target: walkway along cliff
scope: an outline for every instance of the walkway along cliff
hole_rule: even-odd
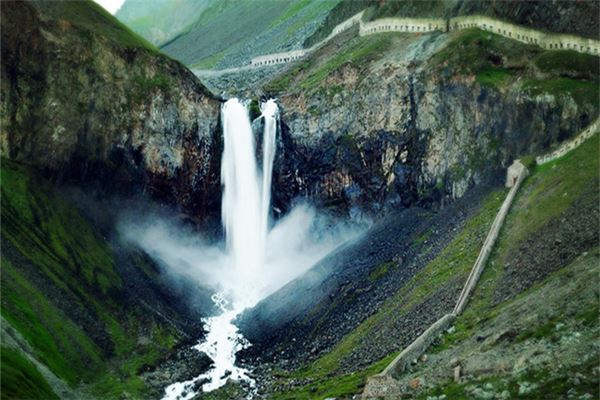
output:
[[[364,11],[362,11],[335,26],[329,36],[309,48],[294,50],[288,52],[269,54],[252,58],[250,64],[236,68],[232,68],[221,70],[194,70],[197,75],[219,75],[268,66],[293,62],[303,58],[321,47],[339,34],[359,23],[359,35],[363,36],[387,32],[423,33],[436,31],[447,32],[473,28],[477,28],[525,43],[535,45],[548,50],[570,50],[593,55],[600,55],[600,41],[568,34],[557,34],[545,32],[485,16],[476,15],[455,17],[447,19],[439,18],[383,18],[367,22],[362,21]]]
[[[445,315],[434,323],[409,345],[380,373],[369,378],[362,395],[363,399],[399,398],[402,393],[396,379],[405,371],[407,366],[427,350],[438,336],[452,324],[456,317],[462,314],[472,293],[475,288],[495,244],[503,224],[519,188],[528,174],[528,170],[519,160],[515,160],[513,164],[507,169],[506,186],[511,188],[496,216],[480,252],[460,294],[452,313]],[[548,155],[537,157],[538,165],[551,161],[564,155],[577,147],[597,131],[600,119],[597,119],[572,140],[564,144]],[[460,375],[460,369],[454,373]]]

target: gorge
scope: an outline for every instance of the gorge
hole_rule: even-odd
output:
[[[92,1],[26,1],[2,1],[0,93],[1,209],[1,395],[3,399],[354,399],[358,398],[469,399],[590,399],[598,396],[598,245],[600,238],[598,127],[600,84],[598,2],[438,0],[325,0],[303,1],[126,0],[116,18]]]

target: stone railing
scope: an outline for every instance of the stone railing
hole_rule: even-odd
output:
[[[255,67],[285,63],[291,62],[299,59],[316,50],[328,42],[334,37],[343,32],[349,29],[356,24],[361,22],[364,11],[362,11],[335,26],[330,34],[324,39],[309,48],[280,53],[271,54],[252,58],[250,64]]]
[[[507,172],[507,177],[506,186],[512,188],[503,203],[499,211],[496,216],[484,243],[467,280],[463,288],[453,311],[453,315],[460,315],[464,309],[470,296],[476,285],[486,264],[500,231],[517,191],[528,172],[524,165],[517,159],[509,168]]]
[[[228,73],[266,66],[289,63],[301,59],[327,43],[334,37],[359,23],[359,35],[363,36],[386,32],[398,32],[421,33],[440,31],[444,32],[472,28],[477,28],[498,34],[508,38],[552,50],[559,49],[569,50],[595,55],[600,55],[600,41],[568,34],[560,34],[548,33],[485,16],[474,15],[457,17],[448,19],[436,18],[384,18],[366,22],[362,22],[363,10],[334,27],[332,31],[326,38],[309,48],[258,56],[251,59],[250,64],[240,67],[223,70],[215,70],[212,75]],[[210,75],[207,70],[204,75]]]
[[[589,138],[595,133],[600,130],[600,116],[574,138],[564,143],[555,150],[547,154],[540,156],[536,157],[536,164],[541,165],[547,163],[561,157],[570,151],[576,148]]]
[[[359,34],[362,36],[385,32],[408,32],[413,33],[439,31],[446,31],[447,22],[443,19],[419,18],[384,18],[368,22],[360,22]]]
[[[463,288],[452,313],[445,315],[433,324],[408,346],[379,374],[369,377],[362,396],[363,399],[374,399],[387,398],[391,399],[400,398],[401,390],[395,379],[403,373],[413,360],[418,358],[432,343],[454,320],[463,310],[482,273],[488,258],[499,234],[501,228],[519,188],[528,173],[527,169],[518,159],[507,170],[506,186],[511,188],[496,216],[484,243]]]
[[[600,55],[600,41],[568,34],[562,34],[548,33],[492,18],[477,15],[450,18],[448,26],[451,31],[476,27],[477,28],[525,43],[536,45],[545,49],[549,49],[554,50],[558,49],[569,50],[596,55]]]

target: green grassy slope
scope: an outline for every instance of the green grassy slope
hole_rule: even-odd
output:
[[[513,339],[498,341],[487,346],[486,351],[517,351],[535,346],[545,346],[548,353],[561,350],[563,367],[556,369],[551,365],[533,365],[514,374],[497,372],[478,381],[457,384],[439,380],[435,382],[435,388],[421,396],[446,394],[450,398],[465,399],[470,397],[468,385],[489,383],[519,398],[543,399],[564,397],[571,388],[581,394],[588,393],[595,399],[598,395],[598,376],[589,376],[598,360],[598,350],[592,344],[597,341],[599,325],[598,315],[598,214],[600,170],[599,153],[599,133],[577,149],[557,160],[536,168],[518,193],[496,246],[470,302],[465,311],[456,321],[456,330],[442,339],[431,351],[443,360],[453,357],[472,345],[469,340],[497,327],[502,318],[510,318]],[[520,388],[523,381],[535,382],[535,386],[525,394]],[[578,384],[569,377],[583,376]],[[572,351],[561,348],[572,343]],[[568,338],[574,335],[579,339],[571,342]],[[531,270],[536,270],[535,279],[531,277]],[[589,357],[577,355],[581,351]]]
[[[580,106],[593,108],[596,114],[599,109],[600,81],[598,57],[569,51],[546,50],[474,28],[452,33],[448,42],[426,61],[424,67],[437,75],[469,78],[474,77],[478,84],[497,91],[519,90],[532,95],[548,94],[558,97],[570,97]],[[371,74],[370,65],[392,56],[393,52],[406,51],[407,41],[419,39],[414,35],[399,33],[384,33],[363,37],[351,38],[337,45],[327,46],[304,60],[298,62],[273,79],[265,86],[265,90],[273,95],[298,92],[331,96],[345,89],[337,83],[331,84],[327,78],[335,76],[341,67],[352,67],[359,75],[359,80]]]
[[[18,399],[45,399],[49,400],[58,399],[58,397],[53,391],[33,364],[22,356],[18,351],[3,346],[0,351],[2,359],[1,370],[1,386],[2,390],[0,396],[1,400]]]
[[[477,256],[486,234],[507,191],[502,189],[491,192],[484,201],[479,213],[470,220],[445,249],[399,291],[385,302],[379,311],[367,319],[343,339],[328,353],[318,359],[311,365],[297,372],[290,374],[282,372],[281,384],[287,384],[289,379],[301,380],[311,380],[310,384],[274,396],[274,398],[289,399],[306,399],[348,396],[359,392],[364,385],[368,376],[382,371],[397,354],[392,354],[359,371],[349,374],[340,373],[341,361],[350,357],[352,353],[361,347],[367,346],[376,338],[381,327],[407,314],[415,307],[423,303],[444,287],[448,282],[458,279],[465,279]]]
[[[169,327],[156,323],[151,315],[138,304],[132,303],[123,296],[124,279],[119,273],[109,243],[69,202],[34,172],[25,166],[3,159],[1,181],[2,291],[2,315],[25,338],[35,351],[35,356],[55,374],[73,387],[84,381],[96,387],[92,390],[109,398],[118,397],[122,392],[143,393],[143,384],[137,376],[137,368],[145,363],[150,363],[172,347],[178,335]],[[145,330],[153,340],[144,346],[137,343],[137,336]],[[139,269],[148,269],[139,259]],[[114,367],[108,368],[109,359]]]
[[[143,48],[154,52],[158,52],[155,46],[134,32],[112,15],[92,0],[64,1],[51,1],[51,2],[35,0],[31,3],[44,14],[52,18],[65,20],[80,28],[102,35],[108,39],[121,46],[131,48]]]
[[[161,49],[168,54],[195,68],[211,68],[217,66],[239,66],[250,61],[250,57],[279,51],[290,50],[294,45],[296,49],[310,31],[313,23],[321,19],[339,0],[298,1],[284,0],[246,0],[242,1],[224,0],[225,1],[212,2],[188,28],[176,37],[162,45]]]
[[[430,65],[441,73],[451,72],[458,75],[475,75],[477,82],[484,86],[501,90],[506,89],[515,84],[533,95],[548,93],[557,96],[570,96],[580,105],[589,104],[598,109],[599,88],[598,57],[573,51],[553,50],[544,50],[536,46],[523,44],[492,33],[473,28],[455,33],[450,43],[429,60]]]
[[[214,0],[185,0],[181,1],[159,0],[146,1],[132,0],[126,0],[115,15],[120,20],[141,36],[158,46],[170,40],[180,34],[189,30],[191,24],[198,19],[205,9],[215,2]]]
[[[530,246],[525,240],[532,235],[541,235],[542,239],[544,234],[555,235],[554,231],[548,227],[550,223],[573,215],[565,214],[583,200],[598,204],[599,164],[599,134],[578,148],[555,162],[535,168],[520,190],[502,231],[497,245],[476,290],[463,315],[457,319],[454,332],[445,336],[429,353],[440,353],[459,346],[468,339],[481,335],[481,325],[506,311],[513,300],[527,295],[541,302],[546,294],[538,290],[546,285],[561,283],[565,275],[552,275],[553,271],[569,266],[568,270],[580,264],[571,264],[573,257],[560,253],[556,256],[559,262],[553,267],[548,266],[537,272],[535,278],[517,279],[518,285],[507,278],[515,273],[504,269],[515,262],[514,256]],[[321,399],[329,397],[350,396],[361,391],[368,376],[382,371],[397,353],[392,354],[368,367],[351,374],[339,374],[340,363],[357,348],[367,345],[383,326],[425,300],[445,285],[457,279],[464,281],[474,262],[484,238],[508,190],[499,190],[489,194],[479,214],[471,219],[448,246],[375,314],[360,325],[329,352],[302,370],[292,373],[282,371],[278,373],[280,391],[271,396],[277,399]],[[544,379],[548,387],[540,385],[528,398],[546,398],[563,390],[560,379],[550,377],[547,371],[531,370],[526,377],[533,383]],[[582,261],[590,269],[581,284],[588,289],[595,287],[598,279],[589,279],[597,273],[597,251],[592,250],[597,243],[592,230],[591,245],[589,229],[587,236],[590,255]],[[427,395],[446,395],[451,399],[471,398],[467,390],[468,384],[436,383],[440,385]],[[598,305],[588,299],[581,302],[576,319],[597,327]],[[522,333],[523,338],[551,336],[554,329],[547,330],[548,320],[542,318]],[[556,303],[551,327],[567,318],[562,303]],[[553,248],[541,244],[535,257],[552,257]],[[518,394],[518,382],[506,381],[505,387]],[[507,300],[497,293],[515,286],[511,295]],[[571,375],[590,367],[583,364],[568,370]],[[480,381],[481,385],[487,382],[497,383],[498,377]],[[446,368],[451,356],[441,364]],[[589,216],[581,215],[576,217],[585,220]],[[413,376],[422,376],[418,369]],[[573,225],[579,225],[580,221],[573,221]],[[578,236],[570,239],[582,241]],[[549,241],[555,244],[554,235]],[[290,387],[290,382],[300,382]]]
[[[600,179],[599,135],[597,134],[578,148],[559,159],[544,165],[536,167],[531,175],[524,183],[517,196],[505,223],[497,243],[471,301],[464,313],[457,321],[457,331],[448,341],[448,345],[472,335],[482,315],[495,313],[496,302],[493,291],[501,286],[503,274],[511,272],[505,269],[514,261],[515,255],[523,251],[525,241],[534,234],[544,232],[550,222],[562,219],[569,208],[575,206],[583,199],[597,202]],[[583,220],[594,216],[583,216]],[[553,249],[544,249],[548,252]]]

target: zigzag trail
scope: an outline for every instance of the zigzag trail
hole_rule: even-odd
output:
[[[249,70],[294,62],[307,56],[327,43],[337,35],[349,29],[359,23],[359,36],[364,36],[387,32],[424,33],[437,31],[446,32],[472,28],[477,28],[497,34],[508,38],[550,50],[566,49],[593,55],[600,55],[600,40],[591,39],[569,34],[561,34],[549,33],[529,28],[497,19],[478,15],[454,17],[449,19],[437,18],[383,18],[368,22],[364,22],[362,18],[365,11],[363,10],[334,27],[332,31],[326,38],[309,48],[294,50],[287,52],[269,54],[252,58],[248,65],[220,70],[192,70],[198,76],[212,77]]]

